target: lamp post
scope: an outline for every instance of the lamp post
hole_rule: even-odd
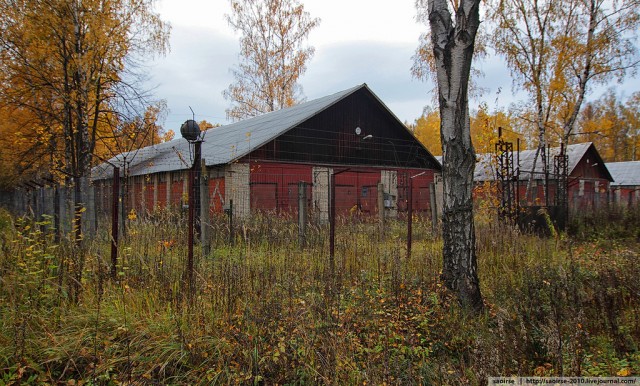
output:
[[[194,229],[195,215],[195,201],[199,199],[199,178],[200,168],[201,148],[200,129],[197,123],[193,120],[187,120],[181,127],[180,131],[183,138],[185,138],[190,144],[194,145],[194,160],[189,172],[188,183],[188,254],[186,272],[186,282],[188,289],[189,298],[191,299],[195,291],[195,284],[193,278],[194,265],[193,258]]]

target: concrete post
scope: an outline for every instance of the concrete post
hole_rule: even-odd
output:
[[[43,214],[49,216],[48,221],[53,222],[53,213],[54,215],[53,206],[53,189],[47,186],[43,188],[44,192],[43,207]],[[47,226],[48,229],[53,227],[53,223]]]
[[[130,210],[132,209],[137,212],[136,207],[136,185],[135,187],[136,181],[137,176],[133,176],[129,178],[130,193]],[[128,216],[128,213],[125,214]]]
[[[307,219],[307,208],[306,201],[307,203],[306,186],[306,182],[302,181],[298,183],[298,234],[299,244],[300,248],[304,248],[305,244],[305,240]]]
[[[438,206],[436,196],[436,185],[435,183],[431,183],[429,187],[430,199],[430,203],[432,222],[432,229],[434,233],[437,228],[438,216]]]
[[[94,186],[90,182],[89,177],[81,177],[80,182],[82,188],[81,197],[82,205],[85,209],[85,210],[81,217],[82,231],[85,237],[93,237],[96,231],[95,226],[96,217],[95,214],[95,195]]]
[[[146,195],[147,191],[147,186],[146,182],[147,178],[147,175],[142,175],[140,176],[139,176],[141,183],[141,192],[140,207],[140,211],[139,216],[144,217],[146,214],[147,210],[147,199]]]
[[[70,192],[69,186],[67,185],[60,188],[60,216],[61,230],[63,235],[67,235],[71,232],[72,228],[71,223],[71,217],[73,213],[72,202],[69,192]]]
[[[388,214],[388,218],[397,218],[397,204],[398,192],[397,173],[396,171],[382,170],[381,173],[381,183],[384,184],[385,192],[387,196],[388,204],[386,209]]]

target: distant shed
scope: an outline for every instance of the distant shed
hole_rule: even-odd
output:
[[[202,158],[205,162],[211,211],[218,212],[233,199],[234,214],[244,217],[254,210],[291,213],[297,211],[299,182],[305,183],[309,208],[325,219],[328,214],[328,191],[331,172],[336,174],[336,207],[338,211],[374,213],[376,209],[378,183],[383,183],[385,200],[392,214],[406,209],[409,177],[425,172],[413,180],[413,196],[414,210],[429,210],[430,192],[433,188],[434,174],[440,171],[441,166],[430,153],[368,87],[363,84],[335,94],[270,113],[206,131],[202,148]],[[119,155],[109,161],[113,164],[128,168],[131,190],[129,207],[141,211],[183,203],[187,192],[187,170],[191,164],[191,151],[186,140],[179,138],[168,142]],[[106,192],[109,188],[112,169],[108,164],[102,164],[93,170],[94,181]],[[106,209],[109,205],[108,200],[99,203]]]
[[[614,180],[611,184],[611,198],[613,202],[620,205],[629,207],[637,205],[640,201],[640,161],[631,161],[627,162],[615,162],[607,163],[607,167],[611,174]]]
[[[565,148],[568,159],[568,196],[570,208],[574,209],[595,208],[607,203],[608,199],[609,185],[614,181],[608,169],[608,165],[604,163],[593,143],[589,142],[569,145]],[[534,167],[534,161],[536,150],[524,150],[513,154],[515,169],[519,178],[518,185],[518,193],[521,201],[528,202],[533,205],[545,205],[547,201],[554,203],[557,187],[554,174],[554,157],[560,153],[560,147],[549,149],[547,159],[548,181],[544,171],[544,166],[539,156]],[[475,183],[492,182],[497,180],[495,154],[479,154],[474,175]],[[527,182],[533,180],[530,195],[526,197]],[[549,183],[549,197],[545,196],[545,183]]]

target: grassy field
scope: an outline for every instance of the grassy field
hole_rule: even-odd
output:
[[[166,211],[131,223],[126,240],[121,243],[117,280],[110,278],[109,241],[105,231],[79,249],[66,242],[56,243],[48,221],[37,223],[0,214],[0,384],[324,384],[424,384],[447,385],[485,384],[487,376],[508,375],[640,376],[640,212],[614,212],[572,222],[569,235],[541,239],[495,223],[490,212],[477,214],[479,274],[487,311],[477,318],[465,313],[439,283],[442,239],[432,233],[430,222],[416,218],[412,256],[407,259],[405,223],[390,223],[382,239],[375,224],[344,218],[338,226],[334,275],[329,274],[327,229],[310,226],[305,249],[298,246],[296,226],[275,216],[261,216],[236,229],[234,244],[230,246],[223,219],[216,223],[214,248],[206,257],[196,253],[195,295],[189,298],[183,278],[186,261],[186,239],[184,219]]]

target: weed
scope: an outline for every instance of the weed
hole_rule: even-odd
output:
[[[516,228],[499,224],[486,213],[479,215],[477,227],[479,273],[487,311],[479,317],[468,316],[439,282],[442,242],[427,219],[415,217],[412,257],[406,255],[406,225],[401,219],[388,221],[382,240],[376,222],[350,215],[339,219],[336,232],[335,277],[328,279],[328,233],[325,225],[309,225],[304,248],[299,247],[295,220],[285,216],[261,215],[239,225],[230,244],[227,217],[215,217],[209,225],[213,231],[211,252],[207,255],[195,248],[196,295],[192,303],[185,302],[181,280],[186,264],[186,235],[183,215],[165,209],[131,219],[129,231],[120,244],[116,281],[107,278],[110,240],[105,230],[79,248],[68,242],[55,243],[50,223],[19,219],[7,221],[0,263],[0,346],[1,382],[7,383],[168,384],[366,384],[481,384],[494,375],[639,375],[638,345],[640,338],[639,244],[628,238],[637,228],[604,239],[583,229],[577,239],[561,235],[553,241],[522,233]],[[332,280],[335,289],[330,300],[325,297],[326,280]],[[626,213],[619,220],[633,228],[634,215]]]

